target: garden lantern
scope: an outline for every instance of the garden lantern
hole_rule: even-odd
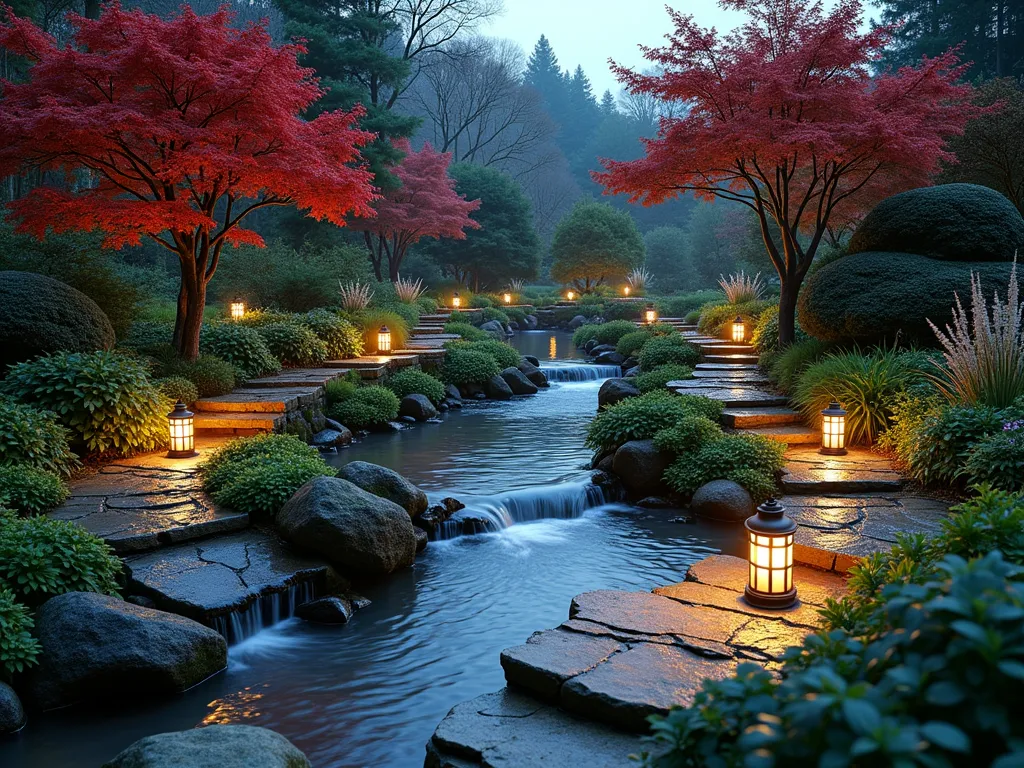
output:
[[[827,408],[822,411],[822,441],[820,453],[826,455],[843,455],[847,453],[845,445],[845,418],[847,414],[837,401],[832,401]]]
[[[797,594],[793,579],[794,536],[797,529],[796,523],[785,514],[785,507],[774,499],[770,499],[757,508],[757,513],[745,521],[749,547],[748,583],[745,590],[745,599],[752,605],[763,608],[787,608],[795,603]]]
[[[624,286],[623,291],[625,296],[628,297],[630,294],[630,286],[626,285],[628,286]]]
[[[745,324],[741,316],[738,315],[732,323],[732,340],[735,342],[742,342],[745,340],[746,334]]]
[[[170,449],[167,454],[167,458],[187,458],[197,455],[194,445],[194,414],[188,410],[183,402],[178,401],[172,412],[168,414],[168,419],[170,442]]]
[[[458,292],[454,292],[452,299],[452,307],[457,310],[461,305],[461,298]]]
[[[644,314],[644,319],[647,324],[652,325],[656,323],[657,317],[657,313],[653,304],[647,304]]]
[[[243,319],[245,312],[245,302],[240,298],[235,298],[230,304],[230,315],[232,320],[237,321]]]
[[[512,301],[512,294],[507,292],[503,295],[504,304],[505,303],[506,305],[510,305]]]
[[[378,354],[383,355],[390,354],[392,347],[392,339],[390,330],[386,325],[382,325],[379,330],[377,338],[377,348]]]
[[[566,293],[566,297],[568,301],[572,301],[575,299],[575,295],[574,291],[570,290]]]

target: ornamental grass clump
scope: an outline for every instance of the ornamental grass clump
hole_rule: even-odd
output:
[[[1006,301],[1001,303],[998,292],[994,293],[990,308],[982,292],[980,278],[973,272],[971,278],[971,312],[965,311],[957,294],[953,311],[953,324],[942,331],[929,320],[929,324],[942,345],[944,362],[936,364],[938,372],[934,377],[935,384],[950,402],[972,405],[988,405],[999,408],[1005,407],[1024,394],[1024,305],[1020,300],[1016,260],[1010,276]]]
[[[373,297],[374,293],[370,283],[364,284],[358,281],[345,284],[339,282],[339,292],[341,296],[341,307],[348,312],[358,312],[368,308]]]
[[[416,302],[424,292],[426,288],[423,283],[422,279],[411,280],[403,278],[400,275],[394,283],[395,294],[399,300],[405,303],[412,304]]]
[[[765,285],[760,273],[751,278],[742,270],[728,276],[720,275],[719,284],[725,294],[727,302],[731,305],[739,305],[760,300],[765,290]]]
[[[398,305],[384,309],[368,309],[360,312],[352,318],[360,327],[362,336],[363,348],[366,354],[373,355],[377,353],[378,337],[379,330],[383,326],[387,326],[391,334],[391,350],[400,350],[406,348],[411,326],[409,321],[398,312]]]
[[[652,275],[643,267],[636,267],[626,277],[627,282],[630,286],[632,295],[637,296],[642,296],[651,285],[653,281]]]

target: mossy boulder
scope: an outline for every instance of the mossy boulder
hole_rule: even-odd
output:
[[[1024,219],[1013,204],[1001,194],[987,187],[957,183],[915,189],[892,196],[879,203],[864,219],[850,240],[848,253],[881,252],[909,253],[946,261],[973,262],[1010,261],[1018,249],[1024,250]]]
[[[108,318],[94,301],[81,292],[62,282],[40,274],[16,271],[0,271],[0,377],[9,365],[58,351],[87,352],[112,348],[115,342],[115,333]]]
[[[996,290],[1005,295],[1012,263],[948,262],[908,253],[868,252],[848,256],[826,265],[812,274],[801,291],[798,307],[800,327],[822,341],[867,345],[894,340],[926,346],[936,346],[937,340],[927,320],[942,328],[951,321],[956,293],[965,301],[969,301],[971,272],[978,273],[985,294],[989,296]]]

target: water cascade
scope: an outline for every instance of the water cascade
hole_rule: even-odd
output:
[[[262,629],[269,627],[294,615],[296,607],[315,598],[317,589],[313,581],[308,580],[289,586],[285,591],[262,594],[243,609],[213,618],[213,628],[225,638],[230,646],[250,638]]]
[[[539,368],[551,382],[580,382],[595,381],[622,376],[621,367],[612,365],[575,364],[567,364],[563,365],[543,365]]]

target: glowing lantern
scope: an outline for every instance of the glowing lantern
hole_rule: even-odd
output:
[[[186,409],[186,405],[180,401],[175,404],[173,411],[168,416],[170,443],[170,449],[167,454],[167,458],[187,458],[197,455],[194,446],[194,414]]]
[[[244,317],[245,311],[245,306],[244,301],[240,298],[235,298],[230,305],[230,315],[233,321],[238,321]]]
[[[732,340],[735,342],[742,342],[745,340],[746,334],[745,324],[741,316],[738,315],[732,323]]]
[[[457,292],[454,292],[452,299],[452,307],[457,310],[461,305],[461,298]]]
[[[845,419],[847,412],[843,410],[838,402],[832,401],[827,408],[822,411],[822,442],[820,453],[827,455],[846,455],[845,440]]]
[[[648,304],[645,310],[644,315],[644,319],[646,323],[652,325],[656,323],[657,319],[657,313],[653,304]]]
[[[745,594],[748,603],[763,608],[787,608],[795,603],[797,594],[793,579],[794,536],[797,529],[796,523],[786,515],[784,506],[774,499],[770,499],[756,509],[758,513],[744,521],[749,543],[749,574]]]
[[[568,301],[572,301],[575,299],[575,295],[574,291],[570,290],[566,293],[566,297]]]
[[[630,285],[629,287],[628,285],[623,288],[624,294],[627,298],[630,294]]]
[[[512,301],[512,295],[513,294],[505,292],[503,296],[504,303],[507,305],[510,305]]]
[[[392,349],[392,339],[390,331],[386,325],[382,325],[379,330],[377,340],[377,348],[378,354],[385,355],[390,353]]]

